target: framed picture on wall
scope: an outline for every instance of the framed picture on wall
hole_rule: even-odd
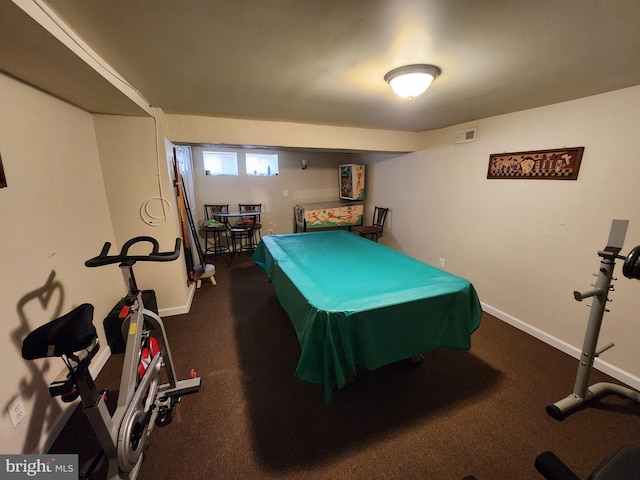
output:
[[[7,187],[7,183],[3,167],[1,155],[0,158],[0,188]]]
[[[579,170],[583,153],[585,147],[566,148],[534,151],[494,154],[490,155],[487,179],[520,179],[577,180]]]

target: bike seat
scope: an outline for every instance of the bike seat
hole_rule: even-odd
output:
[[[85,303],[77,307],[68,313],[41,326],[34,330],[24,339],[22,349],[22,357],[27,360],[55,356],[70,355],[81,350],[88,348],[97,336],[96,329],[92,322],[94,309],[93,305]]]

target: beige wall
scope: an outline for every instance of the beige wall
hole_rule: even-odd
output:
[[[85,260],[98,254],[104,242],[115,240],[111,222],[91,115],[0,74],[0,150],[9,187],[0,189],[0,314],[1,322],[0,349],[3,353],[0,372],[3,387],[0,393],[0,453],[32,453],[55,426],[55,419],[65,414],[63,403],[49,398],[48,385],[64,367],[58,358],[26,362],[21,356],[22,341],[29,331],[85,302],[94,304],[96,319],[103,319],[125,291],[119,269],[99,268],[89,269],[84,266]],[[8,405],[18,394],[23,399],[27,416],[14,430],[7,414]],[[104,347],[94,362],[96,366],[105,361],[108,354],[100,321],[96,321]]]
[[[476,285],[481,299],[493,313],[575,356],[581,348],[589,311],[585,302],[574,301],[572,291],[590,289],[599,266],[597,252],[606,245],[612,218],[631,220],[623,254],[640,243],[640,167],[637,128],[640,123],[640,86],[606,94],[517,113],[490,118],[459,126],[420,134],[421,151],[392,159],[373,161],[368,167],[368,202],[390,206],[389,223],[382,242],[434,265],[444,257],[447,270],[468,278]],[[619,264],[615,293],[601,332],[601,345],[612,340],[617,346],[603,354],[601,367],[640,388],[640,326],[637,302],[640,282],[624,278]],[[578,181],[524,180],[486,180],[489,154],[496,153],[565,147],[585,146]],[[477,141],[454,146],[455,131],[471,127],[478,127]],[[573,384],[567,384],[569,394]]]
[[[169,175],[172,154],[171,147],[164,139],[164,118],[161,111],[157,111],[158,119],[157,128],[153,118],[125,117],[110,115],[94,115],[97,141],[115,236],[119,245],[136,236],[150,236],[157,239],[162,251],[171,250],[177,237],[181,236],[179,219],[176,204],[174,187]],[[194,286],[188,287],[184,259],[163,263],[152,263],[138,262],[134,268],[139,288],[155,290],[161,315],[166,315],[187,312]],[[152,216],[141,213],[145,208]],[[167,201],[162,208],[161,197]]]
[[[352,150],[394,152],[410,152],[418,149],[418,133],[371,129],[304,124],[285,122],[263,121],[180,115],[167,115],[168,138],[175,142],[202,144],[252,145],[282,147],[300,147],[337,150]]]
[[[228,203],[231,210],[238,210],[238,203],[261,203],[264,213],[261,217],[262,235],[268,234],[271,228],[275,234],[293,232],[293,208],[294,204],[332,200],[338,200],[338,165],[346,163],[352,163],[353,154],[306,151],[276,150],[268,150],[268,153],[279,153],[279,175],[270,177],[252,177],[246,175],[244,155],[246,149],[225,148],[217,146],[192,147],[196,198],[196,211],[199,221],[204,219],[204,203]],[[204,150],[219,151],[236,151],[238,155],[239,175],[235,177],[227,176],[207,176],[204,172],[202,154]],[[301,159],[307,160],[307,169],[301,170]],[[289,195],[284,195],[285,189]]]
[[[0,254],[2,270],[1,311],[6,333],[0,345],[4,352],[0,374],[5,387],[0,395],[4,413],[0,421],[0,451],[4,453],[30,453],[47,448],[70,411],[67,406],[49,397],[48,385],[64,368],[60,360],[24,361],[21,357],[21,342],[29,331],[85,302],[95,306],[94,319],[103,348],[91,366],[96,374],[109,356],[101,322],[124,292],[122,276],[117,266],[89,269],[84,266],[85,260],[98,254],[106,241],[112,242],[112,253],[131,237],[145,234],[157,238],[163,250],[172,248],[179,231],[174,193],[169,172],[172,145],[166,139],[163,113],[158,111],[158,126],[149,118],[92,115],[0,74],[0,150],[9,187],[0,189],[0,219],[3,226],[0,236]],[[184,260],[159,264],[137,263],[135,270],[139,288],[156,290],[161,315],[187,312],[194,289],[187,286]],[[152,226],[141,219],[140,207],[148,201],[155,215],[159,213],[157,198],[162,195],[168,200],[170,209],[166,219]],[[19,394],[23,399],[27,417],[14,429],[6,412],[11,401]]]

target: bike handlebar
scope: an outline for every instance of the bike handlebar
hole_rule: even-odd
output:
[[[155,238],[147,236],[138,236],[127,241],[122,248],[120,254],[111,256],[107,255],[111,246],[110,241],[105,243],[99,255],[90,259],[85,262],[85,266],[90,267],[96,267],[116,263],[121,263],[127,261],[140,261],[163,262],[173,261],[178,258],[180,251],[181,238],[176,238],[175,246],[173,251],[163,252],[159,252],[159,246],[158,242]],[[153,247],[151,252],[146,255],[128,255],[128,251],[131,246],[140,242],[147,242],[151,243]]]

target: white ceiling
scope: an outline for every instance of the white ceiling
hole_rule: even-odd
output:
[[[272,120],[410,131],[430,130],[506,113],[564,101],[640,84],[640,0],[147,0],[42,0],[82,39],[151,103],[169,113]],[[92,112],[141,115],[142,111],[9,0],[0,0],[0,70]],[[383,79],[386,72],[396,67],[415,63],[432,63],[442,68],[442,74],[424,95],[409,101],[395,96]],[[38,5],[41,0],[13,0]]]

